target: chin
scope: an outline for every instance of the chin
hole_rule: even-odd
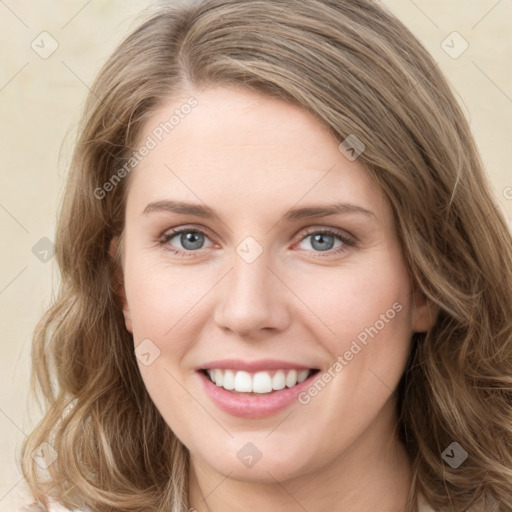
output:
[[[244,435],[233,438],[221,448],[217,440],[216,444],[217,449],[213,451],[196,451],[194,457],[201,465],[205,464],[215,471],[237,481],[257,483],[273,483],[293,479],[314,471],[322,465],[314,457],[315,450],[311,450],[311,441],[307,450],[314,453],[307,453],[303,445],[285,447],[282,441],[276,436],[273,442],[262,437]]]

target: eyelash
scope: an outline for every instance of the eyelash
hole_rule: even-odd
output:
[[[339,239],[344,244],[336,249],[332,249],[325,251],[309,251],[314,253],[316,257],[324,258],[340,254],[348,250],[348,247],[356,247],[356,243],[355,239],[346,235],[341,232],[331,228],[316,229],[310,228],[305,233],[303,237],[297,243],[301,242],[313,234],[329,235]],[[160,239],[160,243],[164,249],[180,257],[189,257],[195,253],[200,253],[203,249],[183,251],[183,250],[172,248],[171,246],[167,245],[170,240],[181,233],[188,232],[198,233],[208,237],[207,233],[201,229],[185,227],[173,229],[163,234]]]

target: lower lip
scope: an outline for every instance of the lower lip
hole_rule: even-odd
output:
[[[316,377],[317,373],[314,373],[301,383],[289,388],[285,388],[281,390],[266,394],[238,394],[227,390],[214,384],[203,372],[199,371],[198,374],[206,392],[214,403],[222,410],[230,415],[247,418],[261,418],[273,415],[283,410],[298,400],[298,395],[311,385],[312,380]]]

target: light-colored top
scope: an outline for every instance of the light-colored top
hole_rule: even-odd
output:
[[[71,511],[56,503],[51,503],[50,507],[47,512],[84,512],[77,510]],[[419,506],[419,512],[436,512],[428,504],[424,504]],[[31,512],[37,510],[30,507],[25,506],[17,509],[13,509],[13,512]]]
[[[42,509],[36,505],[28,485],[24,479],[22,479],[14,487],[0,502],[0,512],[42,512]],[[84,510],[75,510],[71,511],[56,502],[50,501],[47,512],[87,512]]]
[[[418,498],[419,512],[435,512],[426,501],[423,495],[419,494]]]

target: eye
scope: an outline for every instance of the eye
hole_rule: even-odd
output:
[[[316,253],[320,256],[331,256],[343,252],[356,245],[355,239],[346,233],[337,230],[323,228],[325,229],[313,229],[309,230],[297,245],[299,248]],[[195,252],[199,252],[203,249],[210,248],[215,245],[210,241],[210,245],[205,247],[205,243],[209,238],[206,232],[198,228],[193,228],[181,227],[183,228],[172,229],[161,236],[160,243],[167,250],[177,255],[186,256]]]
[[[203,231],[197,228],[181,228],[169,231],[162,236],[160,243],[165,246],[166,249],[177,254],[183,254],[189,252],[197,252],[204,248],[205,240],[209,240],[207,234]],[[176,248],[176,244],[181,244],[181,246]],[[177,240],[174,243],[173,240]]]
[[[328,253],[328,255],[337,254],[347,250],[350,246],[355,246],[355,240],[347,234],[336,230],[329,229],[309,230],[298,245],[306,243],[306,247],[300,247],[303,249],[321,253]]]

